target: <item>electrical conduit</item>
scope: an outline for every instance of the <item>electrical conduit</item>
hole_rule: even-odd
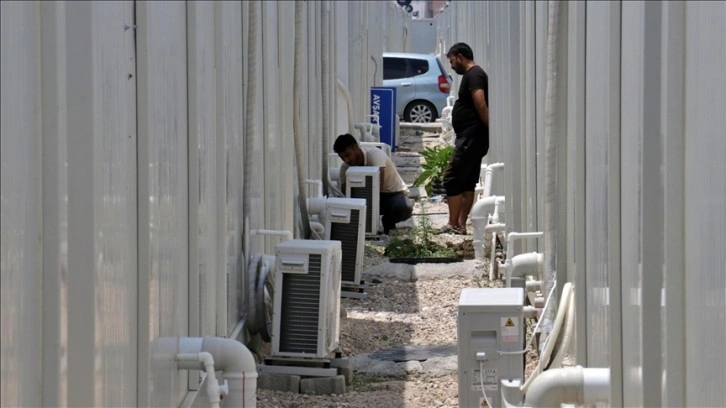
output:
[[[248,53],[247,64],[247,80],[246,101],[243,175],[243,190],[242,195],[245,231],[249,231],[250,214],[252,210],[251,199],[251,192],[252,176],[258,167],[255,163],[256,159],[255,152],[255,139],[257,135],[257,106],[256,102],[258,81],[254,79],[257,74],[259,23],[259,5],[257,1],[250,1],[249,5],[248,28],[248,40],[247,49]],[[244,258],[243,263],[246,263],[250,253],[249,235],[245,233],[244,242]]]
[[[556,191],[555,134],[554,136],[556,115],[557,66],[556,65],[559,4],[558,0],[550,0],[549,5],[549,16],[547,42],[547,76],[545,100],[545,148],[544,157],[545,161],[544,176],[545,181],[544,222],[544,273],[543,280],[545,293],[554,285],[555,275],[554,267],[555,261],[554,245],[556,221]],[[547,337],[552,329],[552,322],[555,311],[550,308],[543,311],[543,334]]]
[[[296,167],[298,191],[298,203],[300,212],[302,235],[303,239],[310,239],[311,234],[311,230],[307,206],[307,201],[305,191],[306,187],[302,156],[303,149],[302,142],[302,131],[300,122],[301,76],[302,29],[303,9],[303,0],[295,0],[295,18],[294,29],[295,33],[294,46],[294,68],[293,91],[293,122],[294,144],[296,156]]]
[[[329,48],[328,41],[329,31],[330,5],[328,0],[325,0],[322,5],[322,15],[321,53],[322,77],[321,83],[322,101],[322,143],[323,147],[322,164],[322,194],[327,196],[329,194],[328,165],[328,153],[330,149],[330,128],[329,124],[330,120],[330,115],[329,111],[330,107],[329,98],[330,85],[329,62]]]

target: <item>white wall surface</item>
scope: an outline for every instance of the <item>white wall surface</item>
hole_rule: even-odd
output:
[[[0,406],[172,406],[180,404],[197,381],[173,362],[176,336],[232,336],[250,342],[241,325],[245,316],[245,280],[248,256],[259,252],[272,253],[278,238],[246,239],[249,229],[287,229],[299,236],[292,109],[295,1],[257,2],[258,19],[251,25],[250,2],[1,2],[2,31],[2,194],[1,287],[2,293]],[[409,18],[389,2],[323,2],[303,2],[301,112],[304,153],[300,156],[305,178],[319,179],[324,172],[323,161],[338,134],[348,131],[347,106],[335,83],[339,79],[351,90],[353,122],[363,122],[368,111],[369,88],[382,82],[381,52],[408,45]],[[329,60],[329,114],[323,127],[322,74],[324,52]],[[250,32],[256,37],[257,57],[251,58]]]
[[[723,71],[726,46],[726,6],[717,2],[564,2],[560,4],[560,50],[558,60],[557,145],[557,222],[555,267],[563,278],[575,282],[577,294],[577,363],[591,367],[611,367],[612,406],[721,406],[726,404],[726,390],[708,385],[708,378],[724,378],[726,289],[724,266],[726,191],[723,129],[726,81]],[[544,102],[546,75],[547,3],[513,3],[456,1],[437,17],[439,52],[444,53],[459,40],[471,44],[477,62],[489,73],[491,129],[488,162],[505,161],[504,184],[493,192],[507,195],[507,220],[513,230],[530,230],[542,228],[545,186],[543,178]]]

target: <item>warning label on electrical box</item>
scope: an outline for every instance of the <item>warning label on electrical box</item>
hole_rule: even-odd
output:
[[[514,317],[501,317],[501,333],[503,342],[519,342],[519,322],[518,318]]]

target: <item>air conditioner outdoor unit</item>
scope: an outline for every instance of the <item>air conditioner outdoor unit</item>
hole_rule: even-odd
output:
[[[366,201],[365,235],[374,236],[378,235],[380,219],[380,176],[379,167],[373,166],[354,166],[348,168],[346,172],[346,196],[350,198],[360,198]]]
[[[524,375],[524,354],[517,352],[523,349],[525,340],[523,309],[525,300],[525,290],[520,288],[464,288],[460,295],[457,318],[459,407],[503,407],[501,395],[501,380],[522,380]]]
[[[341,280],[341,242],[326,240],[289,240],[276,245],[276,271],[272,337],[272,355],[294,357],[326,358],[337,349],[339,342],[339,323]]]
[[[360,284],[365,238],[366,200],[357,198],[328,198],[326,204],[325,239],[330,240],[340,241],[342,254],[341,278],[342,284],[348,286]]]

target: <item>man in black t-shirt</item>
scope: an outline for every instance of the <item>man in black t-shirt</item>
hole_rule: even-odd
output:
[[[449,221],[442,231],[466,234],[466,221],[473,204],[475,188],[478,181],[482,159],[487,153],[489,145],[488,77],[484,70],[474,62],[472,49],[466,43],[457,43],[450,48],[447,55],[452,68],[457,74],[463,75],[459,88],[458,97],[452,111],[452,125],[456,136],[454,153],[444,175],[444,186],[446,190],[449,210]]]

